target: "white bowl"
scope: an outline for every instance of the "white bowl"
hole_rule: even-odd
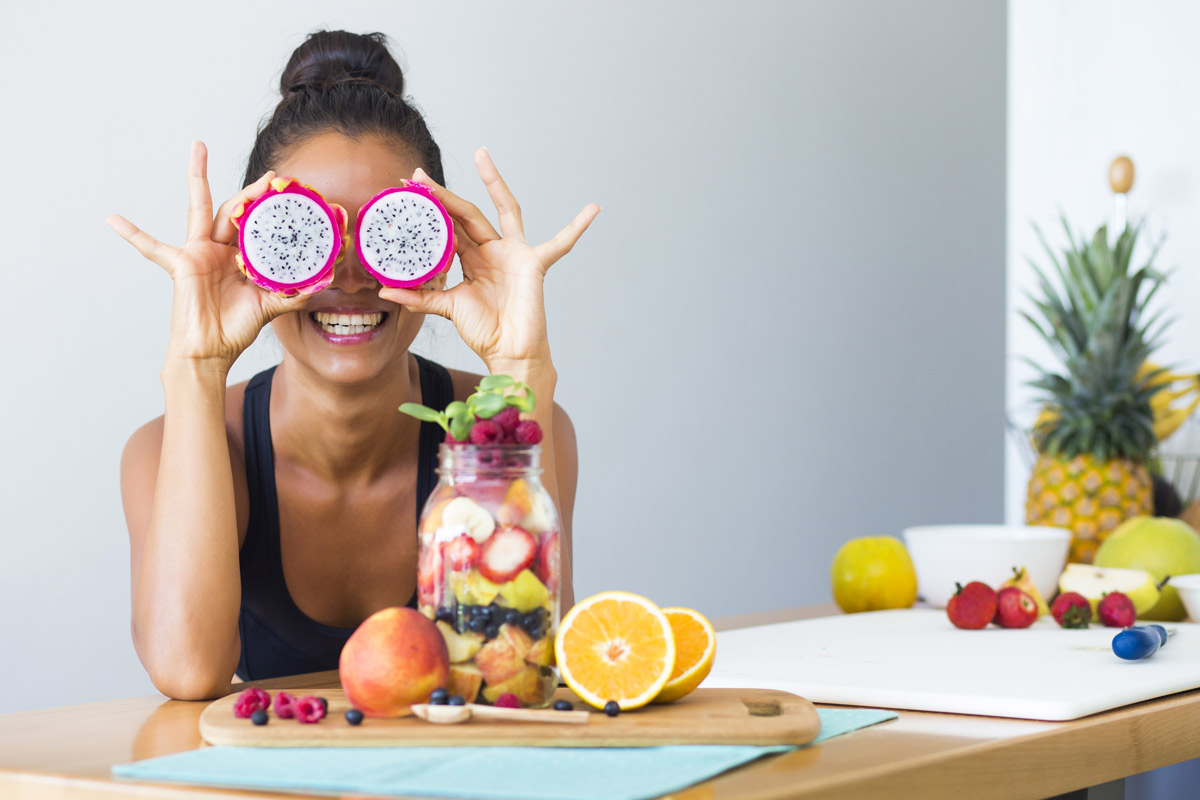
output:
[[[1176,588],[1192,622],[1200,622],[1200,574],[1188,574],[1177,576],[1170,576],[1169,585]]]
[[[932,607],[944,607],[956,589],[956,583],[983,582],[994,588],[1013,575],[1012,568],[1024,566],[1040,594],[1048,602],[1056,592],[1058,579],[1066,562],[1071,536],[1069,530],[1039,526],[992,525],[938,525],[908,528],[902,534],[917,574],[919,595]]]

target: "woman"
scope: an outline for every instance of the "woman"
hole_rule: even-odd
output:
[[[543,427],[543,481],[563,517],[562,603],[572,603],[569,525],[576,483],[576,447],[570,420],[553,402],[556,377],[546,336],[542,283],[547,268],[569,251],[600,210],[591,204],[552,240],[533,247],[523,239],[520,208],[484,149],[475,154],[476,167],[498,212],[499,233],[479,209],[444,188],[439,151],[419,114],[402,99],[403,77],[382,36],[320,31],[295,50],[281,78],[282,101],[258,135],[247,169],[246,188],[212,212],[203,144],[193,143],[188,173],[189,207],[186,245],[163,245],[118,215],[108,219],[113,229],[173,277],[174,297],[168,353],[162,373],[166,413],[133,433],[122,457],[122,495],[131,541],[132,629],[136,651],[158,689],[174,699],[207,699],[227,693],[231,676],[256,679],[336,667],[341,645],[360,621],[380,608],[414,603],[418,515],[432,486],[440,429],[396,412],[403,401],[441,407],[472,392],[480,376],[445,369],[407,352],[427,313],[447,317],[492,374],[507,374],[531,386],[539,402],[532,416]],[[274,175],[295,177],[352,214],[380,190],[410,179],[428,185],[453,217],[465,281],[447,290],[444,274],[417,289],[381,289],[348,248],[329,288],[312,295],[286,299],[267,293],[244,278],[235,264],[236,232],[230,215],[262,194]],[[268,322],[283,348],[283,363],[244,384],[226,387],[228,369]],[[382,315],[368,336],[338,337],[325,314]]]

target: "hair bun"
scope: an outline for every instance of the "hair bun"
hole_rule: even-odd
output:
[[[403,94],[404,82],[402,70],[387,48],[387,37],[381,33],[358,34],[345,31],[319,31],[311,34],[293,53],[281,76],[280,89],[283,96],[305,89],[324,89],[343,81],[369,81],[380,85],[399,96]]]

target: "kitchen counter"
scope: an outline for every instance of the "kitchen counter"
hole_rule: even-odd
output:
[[[799,798],[965,798],[1044,798],[1100,784],[1200,756],[1200,689],[1121,708],[1068,722],[1047,722],[902,711],[898,719],[835,738],[824,743],[760,761],[673,795],[676,800]],[[113,781],[109,768],[118,764],[200,747],[198,719],[206,704],[166,700],[157,695],[66,707],[0,715],[0,795],[27,798],[109,798],[125,796],[152,798],[278,798],[280,794],[206,789]],[[830,605],[720,620],[716,627],[727,629],[838,613]],[[267,689],[337,687],[335,671],[260,682]]]

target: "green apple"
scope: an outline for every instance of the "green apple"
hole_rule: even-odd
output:
[[[1077,592],[1088,600],[1092,607],[1093,619],[1098,619],[1098,604],[1106,593],[1119,592],[1128,596],[1139,616],[1151,610],[1161,598],[1156,579],[1152,574],[1143,569],[1129,569],[1072,563],[1067,565],[1059,579],[1059,589],[1063,592]]]
[[[1094,561],[1097,566],[1142,569],[1152,574],[1158,582],[1170,575],[1180,575],[1200,572],[1200,537],[1192,527],[1179,519],[1160,517],[1137,516],[1126,521],[1110,534],[1097,550]],[[1159,602],[1138,618],[1167,621],[1179,621],[1185,619],[1186,613],[1176,589],[1168,584],[1162,590]]]

